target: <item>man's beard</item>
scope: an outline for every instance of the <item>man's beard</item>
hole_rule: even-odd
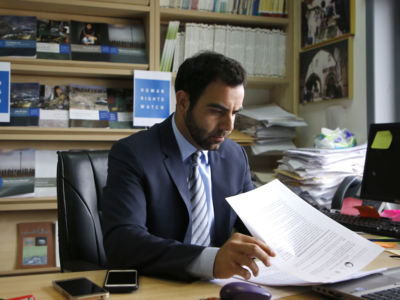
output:
[[[192,111],[188,111],[184,120],[189,133],[196,144],[205,150],[218,150],[221,144],[222,143],[212,143],[210,140],[211,137],[216,136],[222,136],[226,137],[228,132],[219,130],[209,133],[205,130],[198,126],[193,116]]]

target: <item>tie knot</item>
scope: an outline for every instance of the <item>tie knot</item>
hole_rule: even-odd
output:
[[[192,154],[192,164],[194,165],[198,165],[200,162],[200,160],[202,153],[201,151],[196,151],[196,152]]]

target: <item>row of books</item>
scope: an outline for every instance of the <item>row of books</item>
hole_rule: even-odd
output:
[[[41,85],[35,82],[11,82],[10,113],[10,122],[0,123],[0,126],[29,126],[52,127],[69,127],[132,128],[133,110],[133,90],[128,88],[108,88],[103,86],[81,85],[77,84],[63,85]]]
[[[176,72],[180,65],[186,58],[190,57],[200,51],[207,50],[212,50],[223,54],[240,62],[246,70],[248,74],[253,76],[274,77],[285,77],[286,73],[286,34],[283,30],[275,29],[252,28],[224,25],[213,25],[193,23],[185,23],[184,32],[178,32],[179,28],[179,21],[171,21],[168,25],[167,33],[163,49],[160,70]]]
[[[255,16],[276,16],[283,17],[287,16],[287,0],[200,0],[160,0],[160,7],[176,8],[192,10],[201,10],[213,12]]]
[[[56,197],[56,179],[57,157],[56,150],[19,149],[8,150],[2,149],[0,152],[0,197]]]
[[[105,61],[127,63],[140,63],[144,64],[148,63],[144,26],[142,23],[130,24],[114,24],[81,22],[73,20],[63,21],[44,19],[40,19],[34,16],[24,16],[0,15],[0,56],[17,56],[50,59],[94,61]]]

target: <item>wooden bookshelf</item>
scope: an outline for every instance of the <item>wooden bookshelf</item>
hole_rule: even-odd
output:
[[[160,31],[161,25],[171,20],[179,20],[183,23],[190,22],[282,29],[287,33],[286,78],[248,77],[248,88],[270,89],[270,99],[292,113],[297,113],[296,93],[298,78],[297,69],[296,46],[298,42],[296,24],[299,24],[299,3],[295,0],[289,0],[289,18],[248,16],[166,8],[160,8],[158,0],[9,0],[0,0],[0,14],[32,16],[57,20],[72,20],[121,24],[128,24],[139,20],[144,22],[149,64],[130,64],[106,62],[67,61],[26,58],[8,58],[0,57],[0,61],[11,61],[11,82],[39,82],[43,84],[74,84],[101,85],[109,87],[131,87],[133,70],[159,70],[161,51]],[[47,150],[86,149],[109,149],[115,141],[144,129],[71,128],[7,127],[0,127],[0,149],[12,149],[31,148]],[[7,243],[0,244],[0,276],[22,274],[29,272],[58,272],[59,268],[24,270],[16,270],[16,224],[20,222],[43,221],[57,221],[57,201],[55,197],[37,197],[35,198],[0,198],[0,238]],[[252,144],[252,139],[235,131],[230,138],[244,145]]]

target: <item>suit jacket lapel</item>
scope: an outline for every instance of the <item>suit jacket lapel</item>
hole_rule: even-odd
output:
[[[177,188],[186,206],[189,216],[189,220],[191,215],[190,202],[190,197],[188,187],[187,179],[185,175],[184,165],[183,164],[177,142],[174,136],[171,121],[172,123],[172,117],[169,117],[166,121],[160,124],[160,129],[161,149],[165,155],[164,163],[167,170],[170,175],[171,180],[173,181]]]
[[[217,242],[224,238],[221,236],[225,233],[220,229],[227,227],[225,223],[229,220],[229,208],[227,211],[228,202],[219,200],[223,194],[225,195],[226,188],[224,180],[220,180],[225,176],[224,171],[224,167],[225,156],[222,151],[209,151],[209,155],[211,170],[212,189],[212,193],[214,209],[214,216],[216,216],[214,219],[214,234],[211,234],[215,242]]]

